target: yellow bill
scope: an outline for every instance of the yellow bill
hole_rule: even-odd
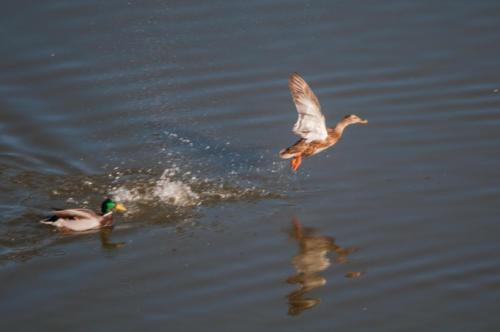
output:
[[[115,209],[115,210],[119,212],[123,212],[127,211],[127,210],[123,204],[121,203],[117,203]]]

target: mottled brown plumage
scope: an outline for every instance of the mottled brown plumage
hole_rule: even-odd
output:
[[[349,125],[357,123],[365,124],[369,122],[355,115],[347,115],[333,128],[327,128],[324,116],[321,111],[321,107],[317,98],[310,87],[297,73],[292,73],[289,78],[289,88],[298,113],[298,118],[293,128],[293,132],[302,138],[289,148],[280,151],[280,157],[284,159],[288,159],[292,158],[291,163],[292,168],[295,172],[299,167],[303,158],[311,156],[320,152],[334,145],[341,137],[345,128]]]

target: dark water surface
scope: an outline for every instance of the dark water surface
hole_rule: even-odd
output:
[[[496,331],[500,324],[500,221],[500,3],[496,1],[197,1],[8,1],[2,4],[0,27],[0,270],[0,331],[134,331],[143,330],[203,331]],[[295,141],[291,128],[297,117],[287,87],[288,74],[298,70],[317,93],[330,125],[349,112],[369,119],[369,126],[350,126],[337,146],[305,161],[297,176],[291,174],[287,162],[279,160],[277,152]],[[97,207],[108,194],[126,203],[130,212],[117,216],[113,231],[68,236],[59,234],[36,222],[52,207]]]

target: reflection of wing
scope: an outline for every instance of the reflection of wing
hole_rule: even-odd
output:
[[[99,217],[94,211],[87,209],[65,209],[67,210],[63,210],[53,211],[53,214],[59,218],[70,219],[81,220],[79,219],[99,218]]]
[[[310,142],[316,140],[322,140],[326,139],[328,135],[325,122],[325,118],[321,111],[321,107],[318,100],[306,82],[296,73],[292,73],[289,78],[289,86],[298,114],[298,119],[293,128],[293,132]]]

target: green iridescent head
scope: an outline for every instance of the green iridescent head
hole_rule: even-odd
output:
[[[101,211],[103,215],[112,211],[116,209],[117,211],[121,212],[126,211],[125,207],[120,203],[117,203],[112,200],[113,199],[108,198],[102,202],[101,209]]]

